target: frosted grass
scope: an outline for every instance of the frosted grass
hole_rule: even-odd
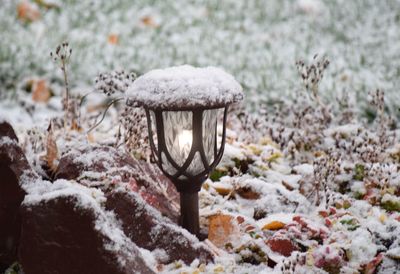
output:
[[[247,95],[247,102],[256,106],[260,99],[275,102],[294,95],[294,91],[300,87],[294,61],[299,58],[312,57],[315,53],[328,54],[331,64],[321,86],[322,96],[334,99],[339,92],[352,92],[354,101],[364,108],[367,91],[380,87],[385,90],[390,107],[394,110],[399,98],[398,92],[400,81],[400,29],[399,1],[389,1],[357,0],[353,1],[281,0],[265,1],[259,0],[239,1],[235,0],[219,1],[206,0],[200,1],[169,0],[163,1],[131,1],[127,0],[111,1],[59,1],[60,9],[41,10],[42,19],[31,24],[24,24],[16,19],[16,5],[18,1],[4,0],[0,6],[0,29],[2,36],[0,51],[0,92],[13,90],[16,83],[29,76],[43,76],[56,81],[62,78],[51,63],[48,53],[61,41],[68,40],[74,49],[71,67],[71,81],[74,86],[85,86],[91,84],[97,73],[122,68],[143,73],[153,69],[185,64],[222,67],[242,84]],[[119,40],[117,45],[108,44],[107,36],[117,33]],[[145,17],[149,18],[152,26],[142,23]]]

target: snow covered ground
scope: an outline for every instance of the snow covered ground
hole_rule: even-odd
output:
[[[218,248],[219,255],[214,264],[202,265],[195,261],[189,267],[179,262],[163,267],[163,271],[173,273],[349,273],[398,273],[400,253],[399,146],[397,124],[389,115],[398,116],[400,77],[400,1],[323,1],[317,0],[277,1],[147,1],[31,1],[23,7],[18,1],[4,0],[0,5],[0,26],[2,38],[0,45],[0,115],[13,123],[31,163],[39,174],[43,173],[38,162],[45,150],[46,130],[51,119],[55,126],[63,117],[61,98],[63,90],[62,72],[48,55],[60,42],[68,40],[73,51],[68,72],[73,95],[82,96],[95,88],[94,79],[100,73],[121,69],[141,75],[150,70],[185,64],[222,67],[240,83],[246,96],[245,107],[235,107],[228,121],[227,143],[224,158],[200,192],[201,226],[206,232],[211,227],[217,227],[209,238]],[[103,123],[87,135],[87,130],[98,121],[110,98],[118,98],[118,92],[109,98],[98,92],[87,96],[80,109],[81,130],[69,135],[76,143],[85,142],[113,145],[117,142],[136,157],[146,159],[148,152],[142,114],[126,112],[123,102],[110,108]],[[324,77],[314,90],[304,88],[294,61],[305,58],[305,64],[315,63],[325,54],[330,60],[329,66],[323,70]],[[123,134],[134,133],[138,140],[122,142],[118,134],[120,120],[123,125],[135,122],[133,128],[123,128]],[[61,154],[66,143],[61,138],[56,141]],[[320,57],[311,60],[317,52]],[[307,74],[307,80],[316,79]]]

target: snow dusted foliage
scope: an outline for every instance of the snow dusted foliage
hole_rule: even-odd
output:
[[[113,95],[117,93],[124,93],[137,77],[134,73],[127,73],[122,70],[120,71],[113,71],[110,73],[100,73],[95,80],[95,90],[102,92],[106,95],[109,96]]]
[[[54,179],[42,156],[48,154],[49,124],[53,124],[53,144],[57,149],[52,164],[71,175],[62,165],[69,156],[74,162],[102,169],[96,172],[84,169],[82,178],[56,181],[22,185],[29,193],[24,204],[31,205],[48,201],[53,195],[76,197],[81,207],[92,208],[99,218],[96,229],[110,239],[110,248],[123,248],[134,241],[125,236],[114,215],[104,211],[105,194],[97,186],[129,184],[134,193],[128,197],[143,201],[143,214],[157,210],[161,212],[177,212],[179,203],[169,193],[160,174],[148,180],[128,180],[138,169],[118,166],[114,156],[127,150],[149,168],[139,168],[144,177],[156,169],[151,163],[144,110],[116,104],[110,107],[101,124],[88,134],[88,130],[99,118],[110,101],[124,96],[153,105],[172,106],[185,103],[190,106],[202,103],[230,101],[244,89],[246,104],[231,106],[227,123],[227,140],[224,157],[200,191],[200,229],[210,237],[205,241],[215,254],[214,262],[175,260],[157,267],[164,273],[384,273],[400,273],[400,147],[396,116],[399,84],[398,31],[400,6],[398,1],[323,1],[319,0],[275,1],[152,1],[59,1],[52,7],[42,7],[43,0],[33,4],[29,17],[20,18],[17,1],[4,0],[0,9],[3,42],[0,48],[0,96],[13,98],[0,101],[0,114],[12,122],[30,164],[40,177]],[[80,106],[80,130],[62,131],[62,73],[55,70],[47,53],[66,38],[74,49],[69,69],[71,94],[82,95],[94,90]],[[140,253],[163,263],[172,258],[164,248],[142,248]],[[158,227],[165,223],[158,213],[153,216],[158,226],[149,230],[157,236],[144,244],[166,242]],[[31,94],[43,80],[48,86],[46,100],[37,102]],[[3,137],[1,144],[5,153],[18,142]],[[235,78],[213,68],[199,70],[184,64],[200,67],[214,66],[223,68]],[[120,210],[134,218],[121,201]],[[186,232],[174,226],[175,230],[193,240]],[[94,86],[88,86],[95,75],[99,75]],[[131,71],[143,76],[136,80]],[[178,240],[171,236],[166,243],[173,242]],[[103,153],[95,148],[107,146]],[[159,192],[169,199],[160,200]],[[184,96],[190,96],[191,101],[185,101]],[[79,148],[87,149],[85,156]],[[158,68],[177,66],[166,70]]]
[[[145,106],[151,108],[162,108],[197,107],[208,106],[210,107],[223,106],[241,101],[243,98],[242,88],[233,77],[221,69],[213,67],[197,68],[187,65],[182,66],[153,70],[139,77],[129,88],[126,95],[128,102],[136,106]]]

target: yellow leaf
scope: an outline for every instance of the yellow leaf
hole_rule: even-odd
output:
[[[213,187],[220,195],[225,196],[232,192],[233,187],[229,185],[223,184],[219,184],[215,183],[214,182]]]
[[[259,156],[261,155],[262,151],[263,150],[259,147],[253,144],[248,145],[247,147],[254,155]]]
[[[383,213],[379,216],[379,220],[383,223],[386,221],[387,217],[385,213]]]
[[[224,269],[222,265],[217,265],[214,269],[214,273],[219,273],[224,271]]]
[[[274,153],[270,156],[265,159],[268,162],[274,162],[278,159],[282,157],[282,154],[280,152],[276,152]]]

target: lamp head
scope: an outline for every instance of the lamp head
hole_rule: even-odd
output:
[[[240,101],[243,97],[241,86],[235,81],[233,77],[220,69],[211,67],[203,68],[196,68],[189,66],[182,66],[159,70],[154,70],[138,78],[127,91],[127,104],[134,106],[143,106],[146,112],[148,126],[149,138],[153,154],[159,166],[166,176],[170,178],[180,192],[196,192],[200,190],[202,184],[222,158],[225,142],[226,123],[228,108],[230,104]],[[217,128],[222,127],[222,136],[218,137]]]

